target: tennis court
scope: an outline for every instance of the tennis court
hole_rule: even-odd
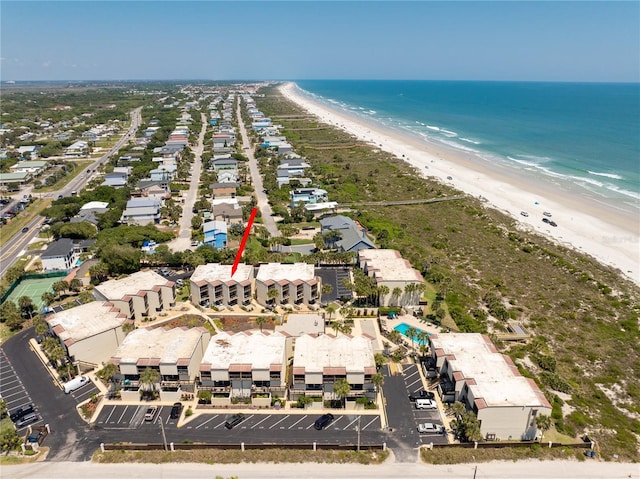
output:
[[[6,301],[12,301],[18,306],[18,299],[23,296],[29,296],[32,300],[36,311],[40,311],[43,305],[41,298],[43,292],[52,291],[52,284],[65,278],[63,277],[51,277],[49,278],[35,278],[22,280],[15,288],[8,297]]]

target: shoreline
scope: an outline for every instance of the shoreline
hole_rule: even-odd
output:
[[[408,133],[404,134],[338,111],[303,96],[294,82],[287,82],[278,87],[283,96],[326,123],[341,129],[376,148],[393,154],[418,170],[422,177],[438,180],[482,200],[490,206],[512,217],[523,230],[538,233],[561,245],[591,256],[603,264],[617,268],[622,276],[640,286],[640,238],[638,220],[631,212],[618,209],[588,197],[577,197],[573,192],[543,180],[535,183],[530,179],[499,165],[494,165],[471,154],[422,141]],[[558,226],[554,228],[542,222],[543,211],[549,211]],[[530,216],[524,217],[519,214],[525,210]]]

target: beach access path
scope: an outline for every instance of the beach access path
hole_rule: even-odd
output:
[[[640,229],[637,215],[610,207],[586,196],[578,196],[574,192],[564,190],[550,181],[530,179],[518,171],[499,166],[474,155],[426,142],[336,110],[301,95],[293,82],[282,84],[279,89],[283,96],[317,117],[323,122],[343,130],[376,148],[389,152],[414,167],[423,177],[433,179],[452,186],[511,216],[521,229],[539,233],[557,243],[589,255],[606,265],[615,267],[625,276],[640,285]],[[544,211],[552,213],[552,218],[558,226],[554,227],[542,221]],[[527,212],[528,216],[521,215],[521,211]]]

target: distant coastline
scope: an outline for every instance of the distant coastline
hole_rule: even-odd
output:
[[[366,121],[357,116],[314,100],[293,82],[286,82],[279,87],[284,96],[327,123],[343,129],[373,146],[392,153],[410,163],[423,175],[449,184],[471,195],[482,199],[494,207],[512,216],[523,228],[536,231],[565,246],[576,249],[597,259],[604,264],[618,268],[624,276],[640,285],[640,240],[638,214],[633,209],[618,208],[595,197],[577,196],[574,191],[562,188],[531,175],[524,176],[508,169],[483,161],[472,153],[421,140],[414,135],[389,128],[373,120]],[[553,227],[542,221],[544,211],[552,212],[552,218],[559,226]],[[530,216],[521,216],[522,211]]]

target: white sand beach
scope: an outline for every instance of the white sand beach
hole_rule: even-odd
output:
[[[638,215],[624,210],[618,210],[593,198],[579,197],[572,191],[564,190],[550,183],[535,182],[481,158],[461,151],[440,147],[359,119],[332,109],[301,95],[295,83],[289,82],[280,86],[280,90],[285,97],[326,123],[340,128],[360,139],[405,160],[424,175],[448,184],[470,195],[484,200],[487,204],[508,214],[517,220],[522,228],[541,233],[556,242],[592,256],[601,262],[619,269],[622,274],[640,285],[640,219]],[[541,221],[543,212],[550,212],[558,227],[553,227]],[[527,217],[520,215],[521,210],[527,212]]]

